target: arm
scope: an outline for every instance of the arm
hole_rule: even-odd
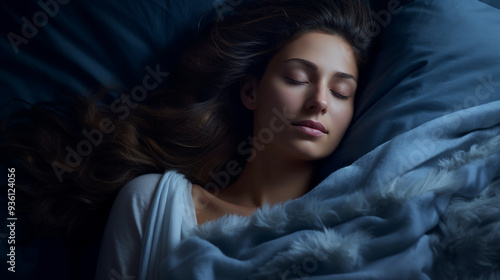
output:
[[[96,275],[96,279],[100,280],[119,279],[125,279],[128,277],[136,276],[138,268],[141,251],[143,233],[145,228],[150,205],[158,183],[162,175],[160,174],[148,174],[137,177],[125,185],[118,195],[113,205],[106,227],[102,241]]]

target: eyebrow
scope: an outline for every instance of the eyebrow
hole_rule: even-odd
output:
[[[299,58],[293,58],[286,60],[285,63],[287,62],[294,61],[298,62],[304,65],[309,68],[314,69],[312,70],[318,71],[318,66],[310,61]],[[334,76],[338,78],[347,79],[351,79],[355,81],[357,84],[357,79],[351,74],[343,72],[336,72]]]

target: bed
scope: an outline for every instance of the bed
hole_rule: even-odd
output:
[[[280,207],[264,210],[248,219],[231,217],[203,227],[179,248],[179,256],[192,255],[165,268],[161,273],[175,279],[190,279],[200,275],[238,279],[242,272],[250,279],[478,279],[500,279],[500,50],[500,0],[392,0],[380,1],[370,0],[374,20],[371,31],[375,38],[370,65],[362,75],[356,101],[356,109],[352,124],[337,151],[322,162],[317,187],[306,196]],[[58,99],[62,92],[74,92],[82,95],[104,86],[114,85],[131,89],[156,70],[168,72],[174,66],[179,53],[196,33],[197,28],[235,11],[248,0],[196,0],[96,1],[44,0],[1,3],[0,78],[2,118],[17,107],[7,102],[14,98],[22,98],[33,103]],[[69,254],[59,240],[41,238],[16,248],[16,273],[7,272],[6,262],[8,251],[3,211],[0,249],[1,279],[93,279],[99,246],[99,239],[77,258],[79,263],[70,270]],[[6,178],[6,166],[2,166],[2,178]],[[23,228],[18,228],[18,238],[22,238]],[[110,279],[124,279],[118,273]]]

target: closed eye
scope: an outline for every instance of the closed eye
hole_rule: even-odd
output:
[[[350,97],[341,94],[332,90],[331,89],[332,94],[337,98],[338,98],[342,100],[348,100],[349,98]]]
[[[308,83],[306,82],[298,81],[294,79],[286,77],[287,78],[285,78],[288,83],[295,85],[304,85]]]

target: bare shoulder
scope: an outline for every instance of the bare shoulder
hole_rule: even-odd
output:
[[[191,192],[195,208],[196,216],[198,224],[202,224],[207,221],[215,219],[219,217],[220,209],[219,204],[216,197],[199,185],[193,183],[192,188],[192,192]]]

